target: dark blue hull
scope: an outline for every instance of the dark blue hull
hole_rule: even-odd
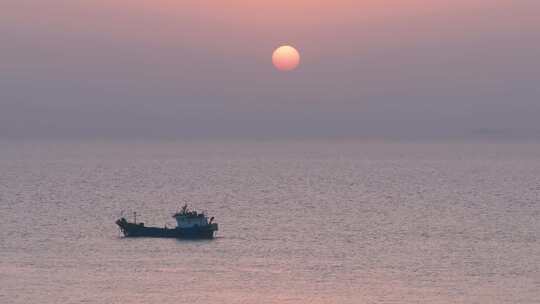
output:
[[[214,232],[219,229],[216,223],[201,227],[181,228],[171,228],[146,227],[141,223],[129,223],[123,218],[116,222],[120,228],[125,237],[145,237],[168,238],[200,239],[212,239],[214,236]]]

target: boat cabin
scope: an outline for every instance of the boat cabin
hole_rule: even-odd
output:
[[[199,213],[196,211],[190,211],[186,205],[184,205],[181,211],[173,215],[177,222],[177,228],[190,228],[207,226],[209,224],[208,219],[203,212]]]

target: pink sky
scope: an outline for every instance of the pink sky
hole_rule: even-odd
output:
[[[142,122],[121,116],[127,109],[137,117],[144,116],[150,126],[153,120],[169,122],[163,128],[183,129],[172,113],[193,123],[218,115],[224,120],[215,127],[221,131],[231,124],[242,130],[260,116],[268,120],[263,133],[270,133],[276,122],[300,123],[307,131],[317,134],[321,125],[327,130],[337,126],[331,133],[353,135],[373,130],[374,134],[397,134],[408,127],[411,133],[427,130],[435,122],[440,125],[440,133],[457,133],[477,129],[509,129],[533,133],[537,131],[533,116],[540,113],[538,88],[540,41],[540,2],[531,0],[501,1],[475,0],[428,0],[308,1],[230,1],[114,0],[108,1],[72,0],[4,0],[0,12],[0,81],[5,119],[0,120],[0,127],[13,125],[13,121],[29,121],[12,133],[32,134],[36,130],[52,124],[50,133],[69,133],[87,112],[109,121],[110,128],[115,129],[115,122],[121,121],[128,130]],[[291,44],[301,51],[303,66],[292,74],[278,74],[271,66],[271,52],[280,44]],[[83,119],[85,132],[99,129]]]

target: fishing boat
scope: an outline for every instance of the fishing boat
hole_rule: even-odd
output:
[[[125,237],[145,237],[191,239],[213,239],[215,231],[218,231],[218,223],[213,223],[214,217],[208,218],[204,212],[190,211],[187,204],[182,207],[180,212],[175,213],[172,217],[176,219],[177,225],[175,228],[146,227],[143,222],[137,222],[136,215],[135,212],[133,222],[129,222],[126,218],[122,217],[116,221],[116,223]]]

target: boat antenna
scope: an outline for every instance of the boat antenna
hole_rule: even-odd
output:
[[[135,212],[133,212],[134,218],[134,223],[136,224],[137,223],[136,219],[137,213]]]

